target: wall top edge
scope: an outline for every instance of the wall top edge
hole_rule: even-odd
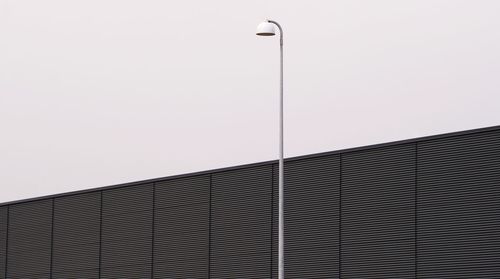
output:
[[[260,162],[220,168],[181,174],[137,181],[112,185],[98,187],[87,189],[68,192],[49,195],[19,200],[0,203],[0,207],[4,206],[17,204],[40,200],[49,199],[99,191],[113,189],[130,186],[151,183],[187,177],[211,174],[233,170],[274,164],[278,164],[278,159]],[[487,127],[467,130],[440,134],[395,141],[363,146],[310,154],[285,158],[285,162],[325,156],[378,148],[406,144],[417,143],[432,140],[458,136],[475,134],[500,130],[500,125]]]

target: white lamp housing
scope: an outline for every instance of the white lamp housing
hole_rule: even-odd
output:
[[[260,23],[257,28],[256,35],[263,36],[274,36],[275,34],[275,29],[274,24],[271,23],[267,21],[263,21],[265,22]]]

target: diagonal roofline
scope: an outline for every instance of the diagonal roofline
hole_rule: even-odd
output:
[[[4,206],[60,197],[70,196],[79,194],[88,193],[131,186],[165,181],[175,179],[200,175],[217,173],[251,167],[273,164],[277,163],[278,159],[266,161],[220,168],[188,173],[174,175],[118,184],[73,191],[36,197],[0,203],[0,207]],[[451,137],[481,133],[500,130],[500,125],[493,126],[440,134],[414,138],[370,145],[363,146],[310,154],[285,158],[285,162],[300,160],[304,159],[345,153],[391,146],[428,141],[433,140]]]

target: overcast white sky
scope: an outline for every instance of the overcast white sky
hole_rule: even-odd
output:
[[[285,29],[285,155],[294,156],[500,124],[500,0],[371,0],[280,1],[189,0],[177,1],[153,0],[0,0],[0,202],[273,159],[277,156],[277,132],[279,52],[277,39],[254,36],[256,24],[268,17],[279,21]]]

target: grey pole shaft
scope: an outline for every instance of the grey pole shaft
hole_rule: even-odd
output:
[[[279,103],[280,107],[279,114],[279,226],[278,233],[279,237],[278,242],[278,279],[284,279],[284,151],[283,114],[283,31],[280,25],[276,21],[269,20],[269,22],[275,24],[279,28],[280,34],[280,88]]]

